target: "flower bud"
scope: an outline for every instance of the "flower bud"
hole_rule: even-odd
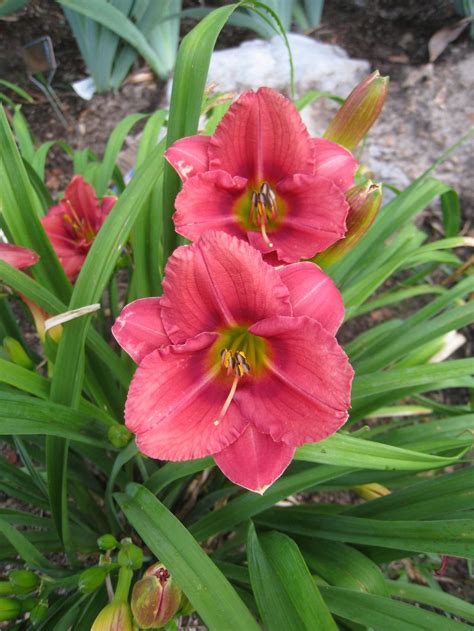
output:
[[[103,583],[107,575],[107,567],[103,566],[95,566],[86,569],[80,576],[79,580],[78,585],[79,590],[84,593],[88,593],[94,591],[100,587]]]
[[[145,629],[154,629],[163,627],[177,612],[180,606],[182,594],[181,590],[174,582],[167,569],[163,564],[158,563],[147,569],[142,579],[133,585],[131,604],[133,615],[138,626]]]
[[[0,622],[7,621],[16,619],[21,613],[21,604],[19,600],[11,598],[0,598]]]
[[[132,438],[132,433],[128,431],[126,427],[117,423],[110,426],[108,430],[108,439],[113,446],[117,448],[123,448],[129,443]]]
[[[347,98],[330,123],[323,137],[337,143],[351,150],[357,146],[377,119],[382,109],[386,97],[389,79],[381,76],[377,70],[356,86]]]
[[[97,539],[97,543],[100,550],[106,551],[115,549],[119,545],[117,539],[111,534],[105,534]]]
[[[43,622],[47,616],[48,612],[48,602],[43,600],[37,603],[33,609],[31,610],[29,620],[32,625],[36,626]]]
[[[369,181],[363,184],[355,186],[348,190],[345,196],[350,207],[346,221],[347,227],[347,231],[345,237],[317,256],[313,259],[317,264],[324,267],[333,264],[350,251],[366,232],[374,220],[380,208],[382,200],[382,190],[380,185]]]
[[[133,626],[131,613],[129,605],[125,602],[116,601],[105,606],[98,615],[91,628],[91,631],[133,631]]]
[[[360,497],[368,501],[382,497],[386,495],[390,494],[390,490],[382,485],[375,483],[367,483],[369,484],[359,485],[352,488],[360,495]]]
[[[27,570],[13,570],[9,575],[9,581],[17,594],[25,594],[30,593],[36,590],[40,583],[40,579],[37,574]]]
[[[126,539],[121,545],[121,548],[118,554],[117,560],[120,566],[129,568],[133,570],[136,570],[141,568],[143,561],[143,550]]]
[[[32,369],[34,366],[34,364],[30,357],[28,356],[20,342],[10,336],[6,336],[3,340],[3,347],[7,354],[10,360],[14,363],[24,368],[28,369]]]

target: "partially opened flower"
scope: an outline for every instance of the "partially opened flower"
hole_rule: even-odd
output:
[[[13,244],[0,242],[0,259],[17,269],[22,270],[36,264],[39,260],[39,256],[31,249]]]
[[[57,205],[50,208],[46,216],[42,219],[42,223],[61,263],[68,277],[72,282],[77,277],[89,250],[98,232],[117,199],[111,196],[105,197],[99,202],[92,186],[85,181],[82,176],[77,175],[73,177],[71,181],[65,190],[63,199]]]
[[[268,88],[261,88],[256,92],[245,92],[230,108],[211,137],[195,136],[180,139],[164,153],[185,183],[176,200],[175,224],[177,232],[194,241],[204,232],[211,229],[221,230],[244,239],[264,253],[275,251],[280,261],[295,262],[302,258],[309,258],[326,249],[345,235],[348,207],[343,193],[353,185],[357,164],[351,153],[339,145],[326,139],[311,138],[293,104],[282,95]]]
[[[296,446],[324,439],[335,432],[347,419],[353,370],[334,336],[343,318],[344,310],[340,294],[331,279],[312,263],[297,263],[277,270],[263,261],[261,254],[247,243],[224,233],[211,231],[203,235],[195,245],[179,247],[167,262],[163,297],[140,299],[125,307],[112,329],[117,341],[139,365],[129,390],[125,413],[127,427],[136,434],[137,445],[142,452],[154,458],[179,461],[213,455],[217,464],[229,479],[249,489],[262,492],[289,466]]]

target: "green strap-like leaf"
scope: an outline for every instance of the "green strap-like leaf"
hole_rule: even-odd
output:
[[[284,534],[273,532],[258,537],[252,524],[249,529],[247,545],[247,555],[251,582],[261,616],[268,631],[280,631],[284,629],[288,631],[337,631],[337,626],[328,610],[308,569],[301,553],[295,542]]]
[[[158,558],[165,564],[211,631],[218,631],[229,629],[236,631],[258,631],[259,627],[250,613],[230,584],[181,522],[170,512],[143,486],[134,484],[129,486],[128,494],[116,494],[116,498],[130,523],[153,553]]]

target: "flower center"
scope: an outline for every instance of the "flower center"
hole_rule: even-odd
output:
[[[210,351],[212,365],[218,367],[221,378],[233,377],[228,395],[214,424],[219,425],[226,413],[234,397],[240,381],[251,376],[258,376],[263,369],[265,360],[268,354],[268,346],[265,340],[248,332],[247,328],[238,326],[223,330]]]
[[[81,218],[76,211],[69,200],[64,200],[68,206],[68,210],[63,215],[63,220],[70,226],[79,245],[88,249],[92,243],[95,237],[95,232],[90,223],[85,218]]]
[[[286,206],[284,202],[280,197],[278,198],[268,182],[264,181],[259,187],[254,185],[250,187],[239,200],[234,208],[241,224],[245,230],[260,231],[263,239],[269,248],[274,246],[268,233],[277,228],[281,222],[286,210]]]

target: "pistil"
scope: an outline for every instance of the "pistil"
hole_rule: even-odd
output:
[[[242,377],[250,372],[250,366],[248,363],[244,352],[240,351],[231,351],[225,348],[221,352],[221,366],[226,370],[226,374],[229,375],[234,374],[234,378],[228,395],[220,412],[218,418],[214,421],[214,425],[218,426],[223,419],[234,397],[239,381]]]
[[[266,227],[270,221],[275,221],[277,214],[277,207],[275,194],[268,184],[265,181],[261,186],[259,192],[253,191],[251,199],[251,205],[249,215],[249,223],[259,226],[263,238],[265,242],[269,247],[273,247],[273,244],[270,240],[267,233]]]

